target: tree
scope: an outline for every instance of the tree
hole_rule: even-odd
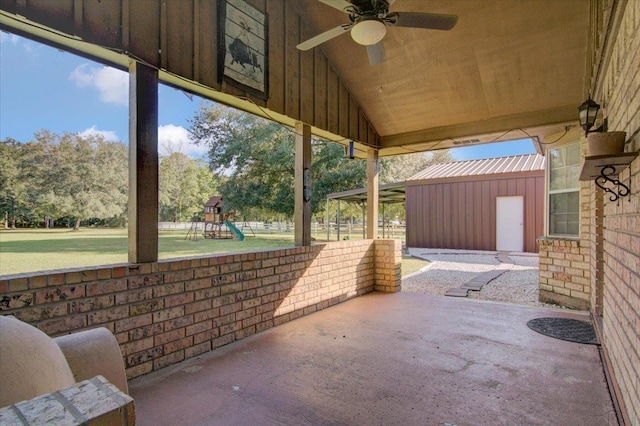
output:
[[[289,218],[293,215],[294,203],[294,130],[253,115],[211,104],[203,103],[191,121],[190,131],[193,140],[209,148],[208,156],[211,169],[223,180],[219,187],[227,209],[241,211],[244,215],[281,216]],[[366,161],[346,159],[342,145],[314,138],[312,142],[312,208],[314,214],[324,210],[326,194],[359,188],[366,186]],[[381,159],[381,183],[404,181],[408,177],[432,163],[452,159],[446,150],[432,154],[421,153]]]
[[[431,165],[439,163],[445,163],[455,161],[448,150],[440,150],[436,151],[408,154],[389,157],[385,157],[380,160],[380,184],[400,182],[404,181],[416,173],[426,168]]]
[[[4,228],[15,227],[15,221],[20,215],[24,214],[26,194],[25,191],[26,187],[21,178],[20,166],[21,144],[13,138],[7,138],[0,143],[0,210],[3,216]]]
[[[91,218],[106,219],[118,216],[124,215],[127,203],[128,173],[128,152],[125,144],[105,141],[101,136],[80,137],[74,134],[65,133],[60,139],[56,147],[56,167],[51,171],[57,184],[54,190],[56,204],[63,214],[74,218],[74,230],[79,229],[81,221]]]
[[[161,221],[190,221],[194,213],[202,210],[204,204],[216,191],[216,184],[214,176],[202,161],[195,160],[181,153],[173,153],[161,159],[159,170],[159,215]]]
[[[223,181],[220,185],[220,192],[224,199],[227,210],[237,210],[246,217],[251,216],[289,218],[293,216],[294,202],[294,129],[245,113],[210,104],[201,104],[200,109],[191,121],[190,132],[194,141],[209,146],[209,165]],[[342,145],[314,139],[312,143],[312,208],[314,213],[324,209],[324,198],[327,193],[363,186],[365,180],[365,162],[345,159]]]
[[[98,136],[81,137],[75,134],[66,133],[61,136],[42,129],[34,135],[34,140],[23,144],[15,141],[2,143],[3,151],[10,153],[2,161],[7,162],[7,168],[2,173],[0,178],[3,194],[3,209],[9,214],[7,204],[11,203],[13,218],[34,222],[67,216],[74,219],[74,229],[79,229],[80,221],[91,218],[106,219],[118,217],[123,221],[127,203],[128,179],[128,149],[122,142],[109,142]]]
[[[104,219],[110,219],[122,227],[126,224],[127,216],[129,181],[129,156],[128,147],[120,142],[108,142],[101,138],[97,138],[95,141],[96,154],[95,152],[95,160],[99,167],[98,173],[96,174],[95,183],[104,203],[100,211],[101,216],[92,216]]]
[[[47,171],[50,167],[52,146],[48,141],[35,140],[24,144],[19,142],[15,143],[16,162],[18,169],[18,173],[12,185],[7,189],[7,193],[13,194],[12,207],[13,215],[12,228],[16,221],[33,224],[43,218],[39,209],[43,205],[39,203],[39,198],[49,190],[53,182]],[[44,139],[53,137],[51,133],[42,130],[35,135],[42,134]]]

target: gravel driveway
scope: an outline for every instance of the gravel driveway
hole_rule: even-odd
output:
[[[495,270],[505,270],[503,274],[482,287],[481,291],[469,291],[467,298],[520,304],[529,306],[558,308],[558,305],[542,303],[538,301],[538,255],[530,253],[513,253],[482,251],[469,251],[437,249],[409,248],[409,253],[413,256],[433,262],[420,271],[404,277],[402,281],[402,291],[444,295],[447,290],[460,287],[485,272]]]

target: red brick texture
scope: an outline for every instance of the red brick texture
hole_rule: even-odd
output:
[[[0,294],[0,312],[4,315],[12,315],[35,326],[53,336],[101,326],[111,330],[120,343],[129,379],[164,367],[346,300],[372,291],[395,292],[400,290],[401,245],[397,240],[365,240],[340,242],[277,250],[165,261],[136,265],[125,265],[96,269],[64,271],[44,275],[30,274],[2,277],[0,287],[7,290]]]

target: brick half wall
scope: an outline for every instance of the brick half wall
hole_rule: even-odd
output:
[[[553,303],[575,309],[586,310],[590,309],[590,296],[591,288],[589,256],[590,252],[583,242],[576,240],[545,238],[539,238],[538,242],[539,246],[539,301],[547,303]]]
[[[394,240],[363,240],[338,242],[295,248],[162,261],[144,264],[132,264],[1,277],[0,283],[0,314],[14,316],[39,328],[52,337],[97,327],[107,327],[116,335],[122,350],[129,379],[136,377],[208,351],[302,316],[372,291],[396,292],[400,290],[401,243]]]

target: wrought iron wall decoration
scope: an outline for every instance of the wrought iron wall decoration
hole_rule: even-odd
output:
[[[602,167],[600,175],[596,177],[595,181],[596,185],[605,191],[605,192],[610,194],[610,201],[616,201],[620,197],[624,197],[630,194],[630,190],[628,186],[623,183],[619,180],[614,178],[618,174],[615,167],[612,165],[607,165]],[[607,188],[607,181],[614,185],[614,189]]]
[[[579,179],[582,181],[594,180],[596,185],[609,195],[609,201],[617,201],[622,197],[629,197],[629,202],[631,199],[631,177],[630,175],[628,184],[623,183],[618,176],[620,172],[627,168],[638,155],[638,151],[633,153],[626,153],[602,155],[588,156],[584,158],[582,170]]]
[[[268,99],[268,22],[267,15],[248,4],[243,0],[220,0],[218,14],[219,18],[218,51],[219,76],[221,80],[264,99]]]

